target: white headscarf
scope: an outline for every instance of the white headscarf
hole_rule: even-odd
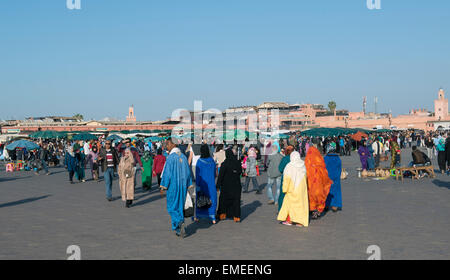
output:
[[[293,151],[290,155],[290,163],[287,164],[285,169],[283,173],[284,177],[289,177],[292,182],[296,188],[300,185],[303,179],[306,174],[306,168],[304,162],[300,157],[300,155],[297,151]]]

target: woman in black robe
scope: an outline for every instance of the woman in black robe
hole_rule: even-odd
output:
[[[241,212],[240,205],[242,188],[240,176],[242,172],[242,168],[240,163],[237,159],[232,150],[233,149],[226,149],[226,157],[225,161],[221,165],[216,186],[220,189],[219,204],[217,214],[218,218],[222,220],[233,217],[235,222],[240,222]]]

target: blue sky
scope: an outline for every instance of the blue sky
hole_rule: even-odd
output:
[[[361,112],[363,95],[368,97],[368,110],[373,112],[373,98],[378,95],[378,112],[406,113],[412,108],[425,108],[433,110],[433,102],[441,86],[450,94],[450,0],[381,0],[382,10],[368,10],[365,0],[117,0],[81,0],[82,10],[67,10],[65,0],[28,1],[24,0],[1,0],[0,5],[0,93],[2,97],[0,119],[21,118],[30,116],[83,114],[86,119],[109,117],[125,119],[129,105],[134,104],[137,120],[154,120],[167,118],[175,108],[193,109],[193,100],[202,100],[205,109],[212,108],[224,109],[234,105],[256,105],[266,101],[280,101],[292,103],[327,103],[331,100],[336,101],[338,108]]]

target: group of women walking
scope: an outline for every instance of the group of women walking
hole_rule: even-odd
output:
[[[334,213],[342,209],[342,198],[340,181],[342,168],[342,164],[338,154],[336,152],[336,146],[331,143],[327,148],[327,153],[324,158],[315,146],[310,147],[306,153],[305,161],[302,160],[299,153],[290,145],[286,150],[286,155],[281,162],[279,167],[282,174],[282,192],[278,201],[279,207],[278,219],[282,224],[290,226],[293,225],[301,227],[308,227],[310,218],[317,219],[323,216],[326,211],[330,208]]]
[[[329,207],[335,212],[342,209],[342,199],[340,181],[342,165],[335,146],[329,145],[325,159],[315,146],[309,147],[305,160],[301,159],[299,152],[295,151],[293,146],[288,146],[285,150],[285,154],[278,167],[282,175],[281,193],[278,200],[278,220],[285,225],[308,226],[310,218],[315,219],[320,218]],[[201,156],[196,166],[196,192],[197,200],[201,197],[207,197],[211,202],[196,208],[195,220],[208,219],[214,224],[219,220],[232,219],[236,222],[241,222],[241,194],[243,190],[241,182],[241,176],[244,171],[242,163],[237,158],[236,152],[231,148],[225,150],[226,160],[221,164],[217,175],[217,165],[211,156],[207,145],[201,145]],[[254,157],[251,151],[248,158]],[[217,200],[217,192],[221,193]],[[244,193],[248,191],[245,187]]]

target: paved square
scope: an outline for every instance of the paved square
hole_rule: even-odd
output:
[[[3,165],[0,175],[0,259],[67,259],[66,249],[70,245],[78,245],[81,249],[81,259],[366,259],[370,256],[366,252],[368,245],[379,245],[382,259],[450,259],[450,176],[438,174],[436,179],[406,180],[403,184],[392,179],[377,181],[358,178],[355,169],[360,166],[358,156],[354,152],[351,157],[342,157],[344,167],[350,171],[349,179],[342,181],[343,211],[336,213],[329,213],[320,220],[311,222],[308,228],[286,227],[276,222],[276,206],[268,205],[266,194],[257,195],[253,192],[243,195],[242,224],[236,224],[230,220],[211,225],[204,221],[194,225],[188,218],[187,238],[179,239],[171,232],[165,198],[161,198],[155,184],[152,191],[143,193],[139,183],[136,189],[136,200],[129,210],[120,199],[110,202],[106,201],[104,182],[88,182],[69,185],[67,172],[62,168],[53,168],[51,176],[37,176],[32,172],[5,173]],[[405,166],[412,157],[408,149],[403,151],[402,162]],[[119,198],[119,182],[115,179],[113,187],[113,196]],[[266,184],[266,174],[257,178],[260,184]],[[87,169],[87,177],[91,178]]]

